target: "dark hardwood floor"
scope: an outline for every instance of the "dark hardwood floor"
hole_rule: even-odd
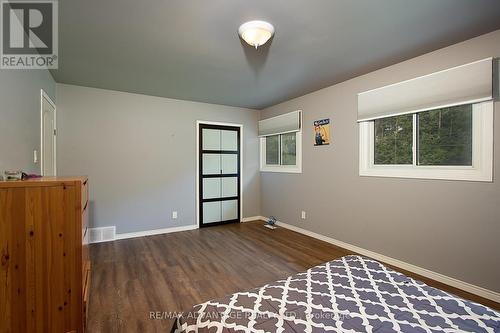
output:
[[[263,221],[227,225],[188,231],[91,245],[92,267],[92,282],[90,299],[89,332],[168,332],[173,320],[165,319],[150,319],[150,312],[179,312],[204,301],[260,286],[348,254],[352,252],[301,234],[282,228],[271,230],[263,227]],[[402,270],[406,274],[442,289],[498,309],[499,304]]]

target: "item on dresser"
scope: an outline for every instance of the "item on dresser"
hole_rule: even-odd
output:
[[[33,179],[42,178],[42,176],[37,174],[28,174],[23,172],[22,176],[22,180],[26,180]]]
[[[3,179],[6,181],[17,181],[22,179],[23,172],[19,170],[6,170],[5,172],[4,170],[4,175]]]
[[[13,182],[0,182],[0,332],[68,332],[81,333],[85,332],[88,299],[90,282],[90,262],[88,252],[87,220],[88,182],[87,177],[42,177],[42,178]]]

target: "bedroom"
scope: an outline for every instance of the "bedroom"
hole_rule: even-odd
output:
[[[0,332],[153,332],[157,331],[206,332],[441,331],[495,332],[500,330],[500,186],[498,182],[500,145],[498,62],[500,55],[500,2],[491,0],[395,1],[301,1],[175,1],[90,0],[59,2],[45,1],[32,8],[27,1],[2,2],[2,59],[0,73],[0,206]],[[206,313],[219,314],[207,320]]]

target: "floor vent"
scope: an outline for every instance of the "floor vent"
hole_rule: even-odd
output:
[[[116,228],[115,226],[111,226],[109,227],[89,228],[89,242],[92,243],[97,243],[111,241],[115,240]]]

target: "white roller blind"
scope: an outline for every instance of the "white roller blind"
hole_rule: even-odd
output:
[[[259,121],[258,126],[258,130],[259,136],[266,136],[284,133],[291,132],[295,132],[300,130],[300,111],[295,111],[288,113]]]
[[[492,99],[492,67],[493,69],[492,58],[482,60],[445,70],[439,72],[383,87],[358,94],[358,121],[364,121],[396,115],[416,112],[463,104],[483,101]]]

